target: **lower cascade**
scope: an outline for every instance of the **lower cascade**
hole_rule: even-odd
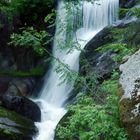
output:
[[[81,51],[85,46],[98,32],[102,30],[105,26],[113,24],[117,20],[118,14],[119,0],[99,0],[94,2],[82,1],[74,5],[73,2],[69,2],[59,1],[58,6],[57,12],[56,29],[53,48],[53,55],[56,60],[54,60],[52,65],[49,71],[46,75],[44,84],[40,93],[40,98],[33,100],[40,106],[42,117],[40,123],[36,123],[37,128],[38,126],[39,134],[33,140],[54,140],[55,129],[60,119],[64,116],[67,111],[65,105],[73,88],[74,82],[70,84],[66,79],[63,83],[61,78],[64,74],[57,72],[56,68],[59,66],[58,61],[68,65],[71,70],[78,72],[79,66],[79,56]],[[68,47],[70,43],[71,44],[69,40],[71,40],[78,43],[76,48],[75,45]],[[73,28],[71,31],[68,31],[71,24]],[[71,6],[70,11],[68,11],[68,6]],[[61,49],[61,43],[63,49]],[[77,48],[80,46],[80,49]]]

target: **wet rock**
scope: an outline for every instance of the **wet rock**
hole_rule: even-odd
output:
[[[118,69],[119,66],[118,63],[113,60],[114,55],[117,55],[111,50],[108,51],[104,53],[101,53],[97,51],[95,51],[92,55],[84,54],[86,55],[82,58],[81,59],[82,62],[83,58],[87,61],[88,65],[83,65],[81,61],[80,65],[81,63],[80,68],[80,73],[82,73],[84,75],[88,75],[88,73],[93,73],[100,79],[105,79],[111,76],[112,71],[116,69]],[[87,56],[89,57],[86,57]]]
[[[138,18],[135,16],[133,14],[130,10],[129,12],[127,12],[125,17],[121,20],[117,21],[116,26],[119,28],[123,28],[127,27],[132,24],[133,24],[138,21]]]
[[[2,94],[6,92],[8,88],[9,82],[11,79],[12,78],[6,77],[0,77],[0,94]]]
[[[113,40],[110,28],[108,27],[105,28],[101,31],[94,37],[89,41],[85,47],[85,49],[84,49],[87,54],[88,55],[93,54],[94,50],[103,45],[107,43],[109,43],[113,41]]]
[[[136,0],[120,0],[120,7],[125,8],[131,8],[136,4]]]
[[[136,4],[136,0],[128,0],[126,4],[123,6],[126,8],[131,8]]]
[[[41,113],[40,109],[37,104],[36,104],[32,101],[26,98],[26,97],[10,94],[12,93],[8,93],[1,96],[1,105],[6,108],[8,109],[16,112],[23,116],[36,122],[39,121],[40,121],[41,117]]]
[[[4,108],[0,107],[0,139],[3,140],[32,140],[32,137],[37,133],[37,129],[34,124],[34,122],[19,115],[15,113]]]
[[[1,76],[0,79],[0,93],[6,93],[4,92],[10,93],[14,95],[27,96],[25,97],[30,96],[32,95],[30,94],[32,94],[35,87],[37,83],[37,81],[38,79],[34,77],[30,77],[18,78],[13,77]]]
[[[120,66],[120,69],[122,72],[120,80],[120,82],[122,89],[121,91],[120,108],[121,119],[128,131],[134,140],[139,140],[140,138],[140,101],[140,60],[140,50],[137,52],[128,59],[128,61]]]
[[[27,78],[14,78],[14,79],[10,81],[8,89],[8,91],[6,92],[11,93],[14,95],[18,95],[27,96],[31,95],[32,92],[35,87],[36,83],[36,82],[35,78],[29,77]]]
[[[94,71],[96,75],[98,75],[103,78],[105,79],[106,78],[111,76],[112,71],[118,69],[118,65],[117,62],[116,62],[111,58],[115,55],[114,52],[110,51],[109,51],[107,52],[106,52],[102,54],[99,56],[94,60],[94,58],[93,59],[94,61],[92,62],[94,63],[93,66],[93,71]]]

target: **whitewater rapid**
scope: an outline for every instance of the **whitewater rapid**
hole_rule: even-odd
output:
[[[78,8],[71,2],[67,3],[63,1],[59,1],[57,10],[56,31],[54,40],[53,51],[53,56],[63,63],[68,65],[71,70],[78,72],[79,68],[79,57],[81,50],[74,48],[68,54],[70,48],[60,49],[60,45],[68,46],[67,41],[70,33],[72,37],[72,40],[77,41],[77,44],[79,44],[82,50],[88,42],[100,31],[106,26],[114,23],[117,19],[118,15],[119,0],[99,0],[93,3],[89,2],[83,0],[79,3]],[[69,97],[70,94],[73,88],[74,82],[68,84],[67,80],[61,84],[61,78],[62,74],[56,72],[56,68],[57,68],[59,64],[57,61],[53,61],[52,65],[49,71],[46,75],[44,80],[45,80],[44,84],[40,93],[40,98],[33,100],[40,106],[42,118],[40,123],[36,123],[39,133],[33,140],[53,140],[55,133],[55,129],[60,119],[64,116],[67,111],[65,107],[65,103]],[[72,20],[72,24],[75,28],[69,33],[67,28],[68,28],[68,22],[67,18],[70,16]],[[66,4],[71,4],[72,8],[72,13],[67,12]],[[60,31],[61,27],[63,29]]]

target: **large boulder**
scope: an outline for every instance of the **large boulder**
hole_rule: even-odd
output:
[[[26,98],[26,97],[10,94],[12,93],[8,93],[1,96],[1,105],[6,108],[8,109],[16,112],[23,116],[36,122],[41,120],[41,113],[40,109],[37,104],[36,104],[32,101]]]
[[[111,32],[111,29],[114,27],[106,27],[101,31],[94,37],[88,42],[80,56],[80,73],[83,75],[89,75],[87,74],[93,72],[100,77],[104,78],[109,76],[113,70],[117,68],[117,63],[113,61],[112,57],[115,55],[113,51],[110,50],[110,51],[102,53],[96,50],[100,47],[108,43],[112,43],[114,40],[113,36]],[[115,26],[114,28],[116,28]]]
[[[120,101],[120,109],[121,119],[128,131],[132,137],[133,140],[139,140],[140,138],[140,50],[130,57],[128,61],[120,66],[120,69],[122,73],[120,79],[121,88],[120,93],[121,98]]]
[[[109,43],[113,42],[113,38],[111,32],[111,28],[109,27],[107,27],[102,30],[95,36],[86,44],[85,49],[84,47],[85,52],[88,52],[88,55],[93,54],[94,50],[103,45],[107,43]]]
[[[32,137],[37,133],[37,129],[34,124],[33,121],[32,121],[21,116],[11,111],[7,110],[4,108],[0,107],[0,140],[32,140]]]
[[[83,58],[81,58],[80,73],[84,75],[88,75],[88,73],[93,73],[100,79],[105,79],[111,76],[113,70],[118,69],[118,63],[113,60],[114,55],[117,55],[111,50],[108,51],[103,53],[96,51],[91,55],[88,56],[88,54],[82,54],[86,56],[83,56]],[[82,63],[83,59],[86,59],[87,63],[85,64]],[[86,57],[87,56],[89,57]]]
[[[4,94],[5,92],[10,93],[14,95],[18,95],[27,97],[31,96],[36,86],[37,82],[37,80],[40,78],[30,77],[17,77],[19,78],[15,77],[1,76],[0,77],[0,94]]]
[[[25,96],[30,96],[35,87],[36,83],[36,79],[32,77],[26,77],[24,78],[13,78],[9,83],[8,89],[7,92],[10,93],[14,94],[15,95],[19,95],[23,96],[27,97]]]

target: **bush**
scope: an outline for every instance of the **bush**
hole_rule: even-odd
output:
[[[128,140],[126,131],[125,130],[122,126],[120,122],[119,115],[118,101],[118,97],[116,94],[118,86],[117,81],[118,77],[118,73],[115,72],[110,80],[106,81],[100,86],[101,88],[100,93],[101,91],[103,92],[99,94],[105,94],[106,96],[106,100],[104,104],[99,104],[95,103],[91,97],[83,94],[84,93],[80,94],[81,95],[77,97],[77,103],[74,105],[70,105],[68,116],[60,121],[60,125],[58,125],[56,132],[56,136],[58,140],[109,140]]]
[[[22,33],[13,33],[11,36],[11,40],[9,44],[10,45],[14,45],[12,46],[19,47],[30,48],[34,50],[38,55],[42,56],[45,52],[45,46],[50,43],[51,39],[50,40],[46,40],[48,39],[46,38],[51,36],[45,31],[41,31],[37,32],[38,31],[33,28],[34,27],[29,27],[22,31]]]

